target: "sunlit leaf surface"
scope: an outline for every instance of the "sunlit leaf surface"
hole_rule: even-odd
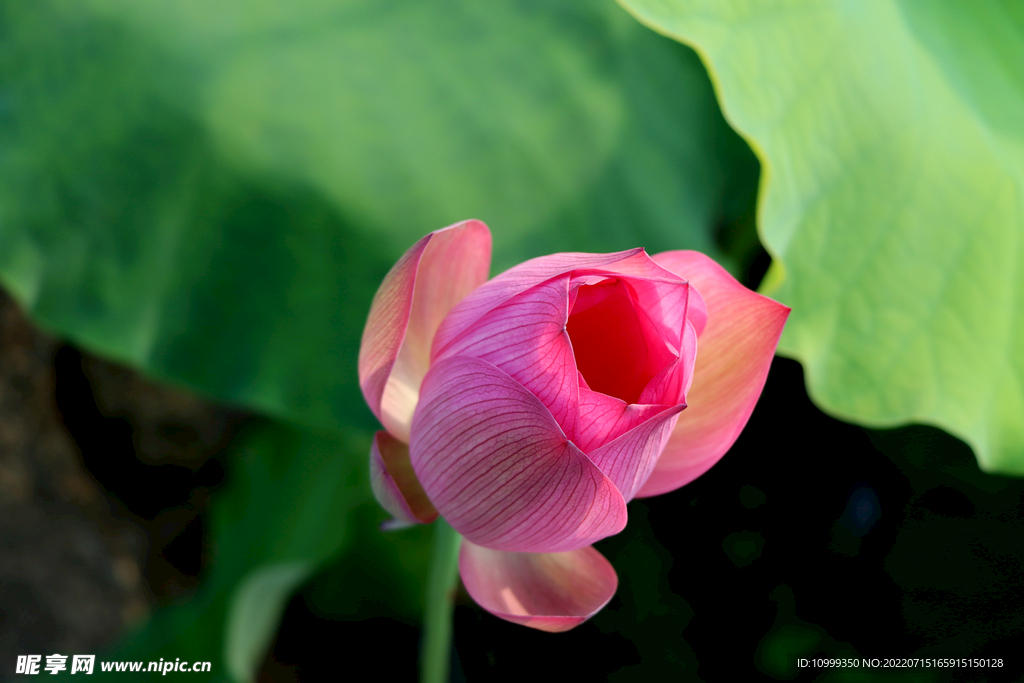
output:
[[[1024,76],[1024,5],[1011,0],[947,3],[906,0],[744,2],[737,0],[622,0],[644,22],[699,49],[711,69],[727,116],[758,150],[765,167],[758,213],[765,245],[778,258],[765,289],[794,309],[779,349],[804,363],[812,396],[824,408],[844,418],[878,426],[914,421],[936,424],[970,442],[984,470],[1024,474]]]

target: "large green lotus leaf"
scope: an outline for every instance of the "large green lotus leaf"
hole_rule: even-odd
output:
[[[351,0],[209,0],[166,3],[144,0],[42,0],[4,5],[0,20],[0,280],[40,322],[96,352],[270,414],[326,428],[372,423],[356,387],[355,356],[369,301],[391,263],[423,233],[472,216],[484,220],[494,229],[496,269],[555,250],[605,251],[643,245],[653,250],[691,247],[715,253],[713,228],[736,217],[756,188],[757,161],[720,115],[708,77],[693,52],[642,27],[611,3],[431,0],[374,3]]]
[[[758,150],[764,166],[759,209],[761,235],[776,259],[763,288],[794,308],[779,349],[804,363],[812,396],[824,408],[844,418],[878,426],[914,421],[937,424],[969,442],[985,470],[1024,474],[1024,4],[1010,0],[981,0],[969,3],[881,0],[836,1],[622,0],[643,22],[698,48],[711,71],[727,116]]]

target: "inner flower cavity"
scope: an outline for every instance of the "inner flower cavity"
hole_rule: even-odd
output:
[[[644,389],[653,378],[677,360],[654,324],[639,305],[635,291],[623,280],[610,278],[594,284],[580,286],[568,319],[567,328],[578,370],[590,389],[622,400],[629,404],[638,403]]]

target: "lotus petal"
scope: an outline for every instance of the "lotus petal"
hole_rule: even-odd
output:
[[[680,414],[686,406],[679,405],[669,407],[613,440],[590,452],[588,456],[595,465],[611,479],[627,502],[632,499],[650,477],[672,434]]]
[[[667,280],[678,280],[677,276],[658,265],[640,248],[610,254],[562,253],[535,258],[513,267],[482,285],[452,309],[437,332],[435,339],[434,355],[460,336],[485,313],[510,298],[544,281],[561,274],[584,269],[600,269],[603,274],[612,273]]]
[[[371,444],[370,457],[370,476],[371,486],[375,497],[382,507],[394,517],[392,522],[387,523],[390,528],[433,521],[438,515],[437,511],[431,503],[415,475],[409,457],[408,446],[385,431],[377,431]]]
[[[544,404],[570,439],[575,438],[578,396],[577,370],[566,326],[569,313],[569,274],[563,274],[545,281],[508,299],[486,313],[465,333],[440,349],[435,348],[435,362],[448,357],[469,356],[482,359],[496,366],[524,386]]]
[[[686,396],[688,408],[678,423],[652,473],[637,495],[650,496],[673,490],[697,478],[718,461],[733,444],[748,420],[764,385],[774,352],[790,309],[744,287],[719,265],[705,255],[691,251],[672,251],[653,256],[655,261],[693,284],[702,295],[707,308],[707,323],[698,340],[700,348],[696,358],[693,383]]]
[[[491,239],[487,226],[480,221],[468,220],[428,234],[407,251],[389,272],[375,295],[361,342],[358,365],[361,389],[370,408],[390,433],[400,440],[408,442],[410,425],[421,382],[429,366],[431,345],[436,331],[450,310],[487,279],[490,265]]]
[[[427,495],[447,521],[468,540],[492,549],[522,552],[555,552],[575,549],[621,531],[626,521],[625,503],[615,484],[568,439],[544,404],[525,387],[494,365],[476,358],[458,357],[442,359],[433,365],[424,380],[413,420],[410,454],[413,467]]]
[[[573,285],[580,279],[592,279],[600,276],[603,280],[621,283],[626,286],[637,312],[647,319],[649,325],[657,331],[657,336],[674,351],[678,351],[684,324],[688,316],[689,283],[668,273],[666,277],[653,278],[623,274],[619,275],[611,270],[578,269],[573,272]],[[577,312],[579,304],[574,304],[573,313]],[[702,302],[698,301],[698,309]]]
[[[670,407],[669,405],[628,404],[623,400],[589,389],[581,378],[579,393],[579,417],[577,425],[577,436],[574,443],[586,454],[609,442]]]
[[[588,275],[579,276],[577,270],[572,281],[575,295],[566,327],[572,346],[577,368],[591,389],[636,404],[650,381],[678,358],[681,329],[671,331],[668,339],[662,321],[654,321],[638,298],[634,284],[650,284],[649,280],[639,283],[635,278]],[[674,301],[682,311],[674,324],[681,328],[685,321],[687,284],[677,279],[661,296]]]
[[[488,549],[464,540],[459,559],[460,574],[467,591],[480,606],[502,619],[549,632],[566,631],[582,623],[606,605],[617,589],[617,576],[611,564],[591,546],[555,553],[517,553]]]
[[[686,396],[692,384],[697,353],[697,333],[688,319],[685,324],[679,357],[648,383],[641,394],[639,402],[649,404],[665,404],[686,403]]]

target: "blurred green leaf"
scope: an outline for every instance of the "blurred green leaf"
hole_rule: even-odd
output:
[[[638,25],[611,3],[519,0],[482,5],[458,0],[387,2],[304,0],[291,3],[220,0],[156,3],[140,0],[44,0],[5,5],[0,17],[0,280],[41,323],[93,351],[259,411],[320,427],[373,424],[356,387],[355,358],[369,300],[388,268],[416,237],[469,216],[483,219],[494,229],[496,268],[557,249],[604,251],[643,245],[650,249],[695,248],[714,253],[713,229],[743,213],[757,181],[757,161],[721,118],[706,74],[693,52]]]
[[[215,537],[218,569],[239,577],[258,564],[313,560],[317,563],[333,554],[350,539],[349,520],[358,505],[372,501],[364,459],[369,451],[369,437],[360,433],[340,435],[295,429],[278,423],[267,423],[248,434],[239,444],[231,468],[232,486],[220,492],[213,513],[213,533]]]
[[[282,611],[293,591],[328,558],[357,563],[365,560],[361,553],[349,553],[353,539],[369,531],[356,529],[360,524],[375,530],[384,515],[375,507],[360,456],[370,445],[364,434],[338,435],[297,430],[279,423],[267,422],[250,428],[234,445],[229,482],[215,499],[213,510],[213,569],[199,593],[189,602],[160,609],[141,631],[128,637],[122,647],[106,655],[104,659],[145,661],[181,657],[196,661],[211,660],[214,674],[237,681],[252,681],[277,630]],[[373,506],[376,516],[357,511]]]
[[[229,586],[206,587],[189,601],[157,610],[149,620],[135,632],[127,634],[122,642],[107,652],[98,654],[94,674],[114,680],[124,680],[124,673],[105,673],[101,671],[100,661],[142,661],[146,663],[164,658],[211,662],[211,682],[231,682],[223,658],[223,633],[229,596]],[[75,680],[68,676],[67,680]]]
[[[242,580],[234,591],[225,631],[225,659],[228,672],[234,680],[250,683],[254,681],[272,640],[277,632],[280,619],[289,598],[296,588],[309,577],[312,567],[308,561],[297,560],[289,562],[266,565],[254,570]]]
[[[622,0],[644,22],[699,49],[711,69],[728,118],[753,142],[765,167],[759,212],[765,244],[777,258],[765,289],[794,309],[779,349],[804,363],[812,396],[826,411],[876,427],[914,421],[936,424],[969,442],[984,470],[1024,474],[1024,316],[1021,312],[1024,270],[1024,4],[1010,0],[988,0],[967,4],[909,0],[823,1]]]

